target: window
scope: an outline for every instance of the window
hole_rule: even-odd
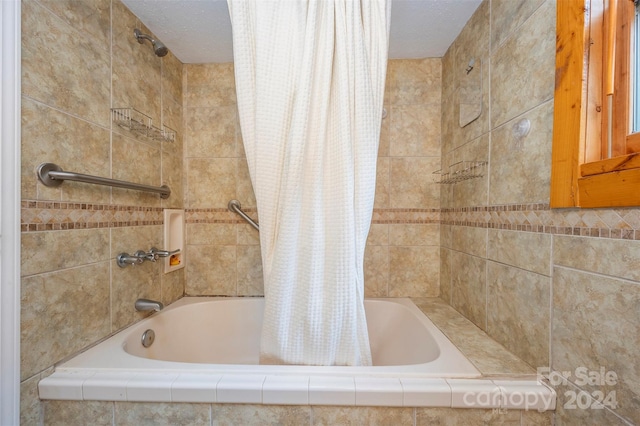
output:
[[[640,38],[638,8],[633,0],[563,0],[557,2],[556,84],[554,104],[554,126],[551,186],[551,207],[595,207],[640,206],[640,69]]]

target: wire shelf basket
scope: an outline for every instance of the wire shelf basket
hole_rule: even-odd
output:
[[[460,161],[448,167],[446,172],[442,169],[433,172],[433,179],[436,184],[455,184],[466,180],[483,177],[484,175],[487,163],[486,161]]]
[[[157,140],[171,142],[175,141],[176,136],[176,132],[167,126],[163,125],[159,127],[154,126],[151,117],[133,108],[111,108],[112,121],[116,124],[135,133]]]

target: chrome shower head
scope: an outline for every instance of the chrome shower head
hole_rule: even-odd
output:
[[[134,29],[134,36],[141,45],[145,39],[151,41],[155,54],[159,57],[163,57],[168,53],[168,49],[161,41],[154,39],[150,36],[142,33],[138,29]]]

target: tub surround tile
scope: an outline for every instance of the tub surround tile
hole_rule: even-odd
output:
[[[235,164],[235,159],[225,158],[192,158],[186,160],[186,177],[187,181],[186,202],[188,208],[226,208],[229,200],[235,198],[236,179]]]
[[[503,230],[496,230],[490,229],[488,232],[488,258],[504,264],[513,266],[542,275],[549,276],[550,272],[551,250],[551,236],[546,234],[536,233],[531,233]]]
[[[193,426],[209,426],[211,423],[211,416],[210,411],[212,407],[208,404],[163,403],[143,403],[115,402],[115,424],[119,426],[131,425],[133,426],[151,424],[160,426],[188,425]]]
[[[110,177],[110,139],[109,130],[23,96],[21,112],[21,130],[22,134],[21,149],[21,191],[22,199],[39,199],[63,201],[78,201],[96,203],[109,203],[111,190],[107,187],[68,181],[62,186],[56,188],[44,186],[35,176],[35,170],[41,164],[47,162],[58,164],[63,170]]]
[[[214,403],[217,402],[217,384],[223,376],[219,374],[212,374],[201,373],[197,374],[180,374],[177,378],[171,385],[171,401],[175,402]]]
[[[269,404],[296,405],[309,405],[309,384],[310,378],[306,376],[267,376],[262,387],[262,404]]]
[[[20,385],[20,425],[36,425],[41,423],[42,411],[40,400],[38,394],[38,383],[41,377],[41,374],[37,374],[32,377],[21,382]]]
[[[311,424],[311,407],[297,406],[275,406],[245,405],[231,404],[233,405],[217,404],[212,406],[212,426],[260,425],[270,425],[295,426]]]
[[[382,246],[368,245],[365,250],[364,265],[364,275],[365,297],[388,297],[389,291],[388,287],[389,281],[389,250],[388,246]]]
[[[185,293],[189,295],[229,295],[233,296],[237,295],[237,255],[235,246],[197,246],[187,246],[187,256],[189,260],[185,266],[186,282]]]
[[[184,64],[184,71],[186,83],[184,85],[184,98],[185,106],[190,108],[195,107],[206,107],[227,106],[236,104],[235,82],[235,76],[233,68],[233,63],[223,63],[219,64]]]
[[[441,191],[445,188],[452,192],[451,207],[484,206],[488,204],[489,179],[489,174],[487,166],[474,170],[483,176],[462,181],[453,185],[441,185]],[[489,134],[485,132],[482,136],[463,145],[452,153],[454,158],[443,161],[443,164],[451,165],[463,161],[484,162],[488,163],[489,157]],[[450,206],[443,203],[442,207]]]
[[[376,178],[376,185],[374,201],[374,209],[390,208],[390,169],[390,159],[387,157],[381,157],[377,159]]]
[[[109,314],[109,304],[104,302],[109,300],[109,267],[107,262],[100,262],[91,265],[40,275],[23,278],[21,288],[21,371],[23,380],[52,365],[57,361],[71,355],[104,336],[110,333]]]
[[[436,104],[429,105],[400,105],[391,107],[390,142],[390,157],[419,157],[426,156],[439,157],[440,151],[440,142],[441,110],[440,105]]]
[[[599,425],[622,426],[634,426],[632,422],[620,417],[606,407],[602,408],[591,408],[598,403],[591,396],[589,392],[580,391],[582,390],[568,382],[555,387],[558,396],[557,407],[555,413],[555,425]],[[573,400],[573,396],[580,395],[581,403],[581,407]]]
[[[546,0],[492,0],[491,5],[491,29],[492,27],[491,41],[492,49],[496,49],[510,36],[514,34],[517,30],[540,6]]]
[[[388,228],[389,245],[396,246],[440,246],[440,228],[438,224],[391,224]]]
[[[440,298],[448,304],[451,305],[451,250],[444,248],[440,248]]]
[[[512,352],[535,368],[549,366],[549,342],[551,310],[550,306],[551,286],[551,278],[493,262],[488,262],[487,276],[488,288],[488,316],[487,333]]]
[[[444,425],[448,426],[463,425],[519,425],[521,418],[521,412],[513,410],[479,409],[430,408],[417,408],[415,426],[423,426]]]
[[[413,408],[383,407],[321,407],[313,406],[312,411],[313,425],[324,425],[328,426],[341,425],[362,425],[381,426],[396,425],[401,426],[408,425],[413,425]]]
[[[580,270],[588,271],[635,281],[640,281],[640,246],[637,241],[567,236],[555,236],[554,240],[553,263],[558,266],[564,266]],[[580,256],[575,255],[580,252]]]
[[[640,423],[640,364],[637,358],[637,349],[640,343],[637,331],[640,324],[640,287],[637,283],[556,266],[554,270],[553,304],[552,369],[558,371],[570,371],[572,375],[569,380],[576,380],[576,369],[580,367],[599,372],[601,367],[616,374],[615,385],[591,386],[583,383],[582,388],[589,392],[600,391],[606,394],[615,390],[618,407],[615,412],[635,423]]]
[[[391,246],[389,249],[389,287],[388,289],[390,297],[437,297],[439,293],[439,261],[440,249],[436,246],[415,246],[405,247]]]
[[[185,133],[186,147],[185,156],[194,158],[201,157],[236,157],[236,123],[237,119],[236,114],[236,107],[233,105],[211,108],[189,108],[185,120]]]
[[[489,168],[490,186],[489,203],[493,205],[498,204],[510,204],[544,202],[548,202],[550,196],[551,148],[553,121],[553,99],[523,114],[516,117],[493,131],[491,135],[491,167]],[[523,120],[529,120],[530,128],[529,133],[521,137],[516,130]]]
[[[463,316],[447,303],[437,298],[412,298],[412,300],[474,365],[484,376],[535,376],[535,370],[519,358],[507,350],[469,320]]]
[[[161,151],[159,147],[137,142],[113,133],[112,142],[112,156],[113,160],[112,171],[113,179],[154,186],[159,186],[163,185],[161,166]],[[112,188],[112,195],[114,203],[125,205],[160,207],[161,199],[157,194],[137,191],[120,188]],[[132,145],[138,154],[135,162],[130,161]]]
[[[355,405],[356,401],[356,391],[354,379],[350,377],[311,376],[309,383],[309,404],[316,405]]]
[[[427,208],[439,206],[440,186],[432,182],[424,177],[424,172],[435,171],[440,169],[440,159],[436,157],[404,157],[400,158],[392,158],[390,165],[390,185],[389,189],[390,195],[390,205],[394,208]]]
[[[388,406],[392,407],[403,406],[404,402],[403,393],[403,388],[399,379],[395,378],[356,377],[354,380],[356,391],[356,406]]]
[[[239,245],[236,247],[237,259],[237,292],[238,296],[264,296],[264,289],[262,263],[261,251],[260,246],[254,245],[245,246]]]
[[[469,255],[481,257],[486,257],[487,249],[487,230],[482,228],[455,226],[451,226],[451,247],[453,250],[468,254]]]
[[[178,300],[184,295],[185,279],[184,268],[176,270],[166,274],[161,272],[161,302],[166,306]]]
[[[554,91],[556,2],[547,0],[520,28],[517,32],[498,48],[492,52],[491,65],[491,124],[493,129],[528,110],[552,98]]]
[[[43,402],[43,425],[66,425],[89,424],[99,426],[112,426],[114,423],[114,402],[90,401],[58,401],[51,400]]]
[[[188,245],[217,245],[221,246],[228,245],[235,245],[237,241],[237,225],[228,223],[186,223],[186,239]]]
[[[167,55],[161,59],[162,73],[162,90],[163,96],[181,105],[183,101],[183,87],[182,83],[183,77],[183,70],[185,66],[170,50]],[[166,117],[163,116],[163,123],[167,123]],[[171,126],[174,130],[179,126],[175,127]]]
[[[448,407],[451,406],[451,389],[446,380],[441,379],[400,378],[403,391],[403,405],[409,407],[424,407],[431,406],[435,407],[442,406]]]
[[[217,388],[217,401],[223,403],[245,403],[249,404],[262,403],[262,391],[266,376],[258,375],[251,375],[247,376],[239,375],[225,375],[218,381]]]
[[[236,186],[237,198],[241,203],[243,210],[250,207],[255,208],[257,204],[255,196],[248,166],[245,154],[243,153],[236,159],[237,177]],[[239,151],[241,146],[241,142],[238,141],[237,144]],[[253,217],[258,221],[255,215]]]
[[[384,224],[371,224],[366,244],[374,246],[389,246],[389,230],[392,225]]]
[[[249,245],[260,246],[260,239],[259,232],[250,225],[244,222],[236,224],[237,232],[237,245]],[[256,213],[252,213],[252,216],[256,217]]]
[[[468,318],[481,329],[486,330],[486,259],[474,256],[470,256],[460,252],[452,251],[451,261],[452,265],[451,299],[453,307]]]
[[[151,314],[150,312],[140,312],[136,311],[134,306],[136,299],[143,298],[154,300],[161,300],[161,263],[157,263],[146,262],[140,265],[132,266],[121,268],[114,262],[110,262],[112,283],[110,296],[111,306],[112,330],[116,331]]]
[[[103,48],[90,37],[84,37],[81,31],[72,27],[34,1],[28,1],[23,3],[22,18],[22,94],[102,126],[108,128],[110,97],[110,62],[108,44]],[[57,46],[50,50],[49,46]]]

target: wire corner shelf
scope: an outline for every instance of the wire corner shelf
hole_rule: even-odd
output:
[[[460,161],[451,165],[447,168],[438,170],[432,173],[434,183],[439,184],[455,184],[464,181],[476,178],[480,178],[484,176],[487,164],[487,161]]]
[[[111,117],[113,122],[121,127],[154,140],[169,142],[174,142],[176,138],[176,131],[165,125],[158,127],[154,125],[151,117],[133,108],[128,107],[126,108],[111,108]]]

